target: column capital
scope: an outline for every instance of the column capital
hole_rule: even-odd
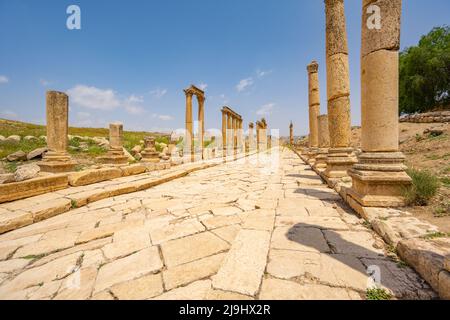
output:
[[[313,60],[315,61],[313,61],[307,66],[307,70],[309,74],[314,73],[318,73],[319,65],[317,62],[318,61]]]

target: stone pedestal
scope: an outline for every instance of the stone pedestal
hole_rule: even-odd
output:
[[[110,124],[109,133],[109,137],[110,147],[107,154],[96,159],[103,164],[120,165],[128,164],[128,157],[124,154],[123,149],[123,125],[119,123]]]
[[[141,161],[143,162],[150,163],[156,163],[160,161],[159,157],[159,153],[156,151],[155,144],[155,138],[153,137],[145,137],[144,139],[145,147],[144,151],[141,153],[142,157]]]
[[[375,3],[381,8],[383,25],[380,30],[370,28],[363,23],[362,36],[361,78],[362,136],[362,152],[358,157],[359,163],[353,166],[349,173],[353,181],[353,187],[347,192],[351,197],[363,206],[389,207],[401,206],[405,205],[404,192],[411,184],[411,178],[405,173],[404,156],[399,150],[398,103],[399,88],[398,69],[400,36],[401,0],[380,0]],[[367,7],[374,1],[363,0],[363,22],[368,19]]]
[[[326,177],[330,179],[348,177],[347,171],[356,161],[351,144],[350,90],[348,51],[345,12],[343,0],[325,0],[326,16],[326,45],[327,79],[328,115],[330,138],[330,147],[327,162],[327,168],[324,173]]]
[[[49,91],[46,95],[47,130],[47,139],[48,151],[44,156],[42,161],[38,164],[42,172],[60,173],[72,171],[77,163],[73,161],[67,151],[68,143],[68,96],[62,92]]]

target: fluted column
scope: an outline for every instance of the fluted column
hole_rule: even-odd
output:
[[[330,145],[325,176],[329,178],[342,178],[347,176],[347,171],[356,161],[351,144],[350,91],[349,66],[345,11],[344,6],[344,0],[325,0],[326,22],[326,53],[327,75],[328,116],[330,136]]]
[[[400,31],[402,0],[363,0],[361,59],[361,97],[362,119],[362,152],[359,156],[359,163],[354,165],[350,172],[353,182],[349,195],[363,206],[379,206],[383,207],[400,206],[405,204],[403,196],[405,188],[410,185],[411,180],[405,172],[404,156],[399,150],[398,102],[399,98],[399,61]],[[372,19],[379,13],[379,25]]]
[[[320,101],[319,80],[318,73],[319,67],[318,62],[314,61],[307,66],[308,75],[309,97],[309,126],[310,130],[309,139],[309,143],[308,162],[314,163],[314,159],[318,148],[318,125],[317,118],[320,113]]]
[[[42,171],[55,173],[71,171],[73,170],[76,164],[71,158],[67,151],[68,143],[68,121],[69,99],[67,95],[61,92],[51,91],[47,91],[46,95],[47,141],[48,151],[45,155],[39,165]]]

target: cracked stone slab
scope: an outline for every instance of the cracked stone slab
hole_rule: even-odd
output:
[[[266,231],[254,230],[241,230],[234,242],[222,266],[216,276],[213,277],[213,288],[234,292],[249,296],[254,296],[257,292],[259,288],[266,264],[270,241],[270,233]]]
[[[161,245],[162,252],[166,266],[170,268],[171,267],[186,263],[225,251],[229,249],[229,244],[212,233],[210,232],[205,232],[197,234],[191,236],[166,242]]]
[[[297,227],[277,227],[274,231],[272,237],[271,244],[271,248],[276,249],[295,250],[299,251],[316,252],[329,252],[330,250],[327,243],[321,230],[314,228]]]

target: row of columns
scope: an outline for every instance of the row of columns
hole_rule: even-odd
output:
[[[363,0],[362,16],[361,77],[362,152],[356,158],[351,143],[350,90],[348,52],[344,0],[325,0],[326,30],[327,115],[320,115],[319,83],[318,78],[319,66],[315,60],[307,67],[309,84],[309,124],[310,128],[309,147],[307,154],[308,162],[323,173],[324,177],[329,181],[351,177],[352,185],[347,194],[363,206],[401,206],[405,204],[403,196],[404,188],[410,186],[411,180],[405,171],[404,156],[399,150],[398,105],[399,93],[399,78],[398,69],[400,36],[401,0]],[[376,28],[367,23],[372,11],[367,8],[372,5],[378,6],[381,13],[381,28]]]
[[[223,150],[223,156],[240,153],[243,149],[243,121],[241,116],[232,110],[228,107],[223,107],[221,111],[222,113],[222,128]]]

